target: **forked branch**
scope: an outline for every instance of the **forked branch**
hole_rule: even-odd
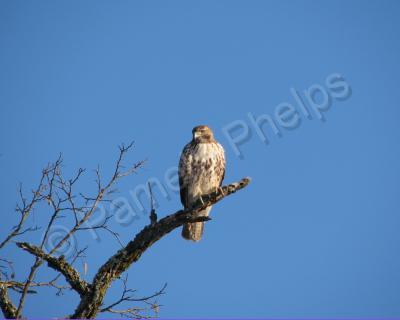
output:
[[[33,255],[46,261],[49,267],[59,272],[64,276],[66,280],[71,286],[71,288],[78,292],[81,297],[89,292],[90,285],[80,277],[80,275],[76,269],[74,268],[61,256],[58,258],[45,253],[42,249],[38,247],[25,242],[18,242],[17,246]]]

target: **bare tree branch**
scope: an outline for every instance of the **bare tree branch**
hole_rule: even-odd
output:
[[[61,201],[58,196],[58,195],[53,193],[54,187],[54,183],[57,176],[61,175],[60,171],[60,167],[62,163],[62,155],[60,154],[54,165],[49,165],[48,168],[43,171],[43,178],[47,181],[48,193],[42,196],[41,191],[43,191],[39,189],[39,196],[47,200],[48,204],[52,206],[54,211],[51,217],[46,230],[40,247],[42,248],[46,241],[48,233],[53,223],[56,219],[60,211],[60,207]],[[35,261],[31,268],[20,297],[20,300],[18,305],[16,317],[19,318],[23,309],[26,296],[28,292],[29,287],[31,283],[34,279],[37,269],[41,266],[42,260],[38,257],[36,257]],[[56,202],[55,198],[58,198],[58,201]]]
[[[7,280],[10,277],[12,280],[15,276],[15,272],[13,264],[14,263],[10,260],[2,258],[0,258],[0,262],[6,263],[7,267],[0,265],[0,278],[2,274]],[[8,274],[7,271],[3,271],[3,269],[8,269],[11,271],[11,275]]]
[[[133,294],[137,291],[127,288],[127,283],[128,275],[122,280],[123,284],[123,291],[120,298],[116,301],[106,307],[102,308],[99,312],[101,313],[108,312],[113,313],[117,313],[122,316],[132,317],[132,312],[135,312],[135,316],[139,316],[140,311],[144,309],[136,307],[118,310],[114,309],[117,306],[124,302],[145,302],[150,300],[165,293],[166,284],[159,290],[152,295],[140,298],[135,298]]]
[[[5,318],[9,319],[14,318],[16,318],[17,313],[17,309],[10,299],[8,293],[7,287],[2,283],[0,281],[0,307],[3,312]]]
[[[55,282],[58,278],[57,276],[56,278],[48,282],[33,282],[30,284],[30,288],[37,287],[52,287],[58,290],[57,294],[66,289],[72,289],[70,286],[60,285]],[[25,282],[11,281],[0,281],[0,284],[17,292],[22,293],[22,291],[25,285]],[[32,293],[35,294],[38,292],[29,288],[28,293]]]
[[[90,285],[80,277],[80,274],[67,262],[63,256],[61,256],[58,258],[54,257],[49,254],[47,254],[40,248],[25,242],[18,242],[17,246],[26,251],[41,259],[46,261],[49,267],[61,273],[74,290],[78,292],[80,296],[82,296],[88,293],[90,289]]]
[[[67,184],[62,177],[61,172],[61,165],[62,161],[61,154],[54,165],[44,172],[44,179],[47,183],[48,193],[43,196],[53,209],[53,213],[45,230],[44,236],[39,249],[42,249],[47,240],[48,235],[55,220],[59,218],[60,212],[67,209],[62,207],[63,203],[69,202],[73,210],[75,220],[75,224],[58,243],[54,245],[48,254],[52,255],[69,240],[96,211],[99,205],[105,198],[112,187],[119,179],[133,173],[143,165],[144,161],[140,161],[127,169],[123,171],[122,161],[127,152],[133,147],[133,142],[127,146],[123,145],[119,146],[119,156],[116,163],[114,173],[105,186],[102,186],[99,167],[96,172],[97,195],[93,198],[85,197],[86,206],[78,207],[73,203],[72,188],[73,184],[78,180],[84,169],[79,169],[75,178],[70,179]],[[22,293],[20,299],[17,310],[17,318],[21,315],[27,293],[30,285],[34,279],[37,270],[42,264],[43,258],[37,255],[35,261],[32,266]],[[106,227],[102,227],[106,230],[111,232],[119,241],[118,234]],[[56,189],[63,191],[68,197],[62,198]],[[78,212],[81,212],[81,217],[78,217]],[[91,202],[90,206],[86,205]]]
[[[99,311],[108,288],[115,279],[119,278],[121,274],[140,258],[143,253],[154,243],[173,230],[189,222],[209,221],[210,217],[195,217],[195,214],[216,203],[226,197],[247,186],[250,182],[250,178],[244,178],[238,182],[227,185],[220,188],[214,192],[204,196],[196,202],[192,209],[181,210],[171,215],[165,217],[157,222],[147,226],[135,236],[134,240],[130,241],[124,248],[120,250],[105,263],[100,268],[95,276],[92,284],[90,293],[83,297],[71,318],[94,318]]]
[[[132,166],[127,171],[123,172],[121,171],[122,167],[121,163],[124,156],[129,150],[133,146],[133,142],[126,147],[123,145],[119,147],[120,153],[117,161],[115,166],[116,168],[114,174],[105,187],[100,187],[99,192],[96,197],[92,199],[93,203],[89,209],[84,213],[84,215],[75,225],[65,236],[58,244],[53,247],[53,249],[48,254],[52,254],[58,250],[74,233],[78,231],[85,222],[91,217],[98,207],[100,203],[103,199],[109,189],[121,178],[129,174],[136,172],[139,168],[143,166],[144,161],[140,161]]]
[[[17,310],[9,298],[8,293],[6,289],[3,285],[0,285],[0,306],[2,310],[5,317],[10,319],[12,318],[16,318],[16,314]]]
[[[15,237],[24,233],[31,230],[31,228],[26,229],[25,231],[21,231],[33,208],[37,202],[41,200],[40,193],[43,187],[44,180],[46,176],[48,168],[47,168],[42,171],[42,175],[38,186],[33,192],[32,190],[33,195],[31,200],[28,204],[26,199],[23,195],[22,189],[22,185],[19,186],[19,193],[22,206],[17,206],[16,210],[20,215],[20,219],[18,223],[7,236],[0,244],[0,250]]]

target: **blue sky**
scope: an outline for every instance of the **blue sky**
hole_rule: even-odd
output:
[[[153,177],[161,181],[170,196],[166,199],[156,190],[160,217],[181,208],[179,196],[165,185],[165,172],[177,164],[182,147],[190,140],[192,126],[208,124],[227,151],[226,183],[251,175],[253,182],[248,188],[216,205],[212,211],[213,221],[207,224],[203,241],[195,244],[184,241],[177,230],[153,246],[129,272],[129,285],[143,295],[151,293],[168,281],[167,293],[159,299],[162,317],[400,317],[400,197],[399,108],[400,4],[395,1],[93,1],[37,1],[1,0],[0,5],[0,190],[2,194],[0,236],[15,224],[14,212],[19,181],[28,190],[37,184],[42,167],[63,152],[66,175],[79,167],[93,169],[100,165],[105,176],[110,175],[121,142],[137,141],[127,161],[131,163],[145,158],[149,160],[139,174],[127,178],[119,184],[120,195],[136,208],[130,192]],[[352,88],[346,99],[332,99],[331,107],[323,112],[325,120],[301,118],[300,125],[289,130],[282,128],[278,138],[266,124],[263,128],[270,141],[268,145],[262,142],[248,116],[273,115],[279,103],[289,103],[298,108],[290,90],[296,89],[309,107],[304,91],[317,84],[327,90],[326,77],[338,72]],[[60,316],[70,314],[79,300],[73,292],[53,298],[54,291],[44,290],[42,295],[32,296],[26,306],[26,316]],[[99,241],[88,235],[77,238],[90,246],[86,260],[90,266],[86,278],[90,280],[97,268],[119,247],[108,234],[99,233]],[[242,159],[235,154],[223,129],[238,120],[244,122],[250,135],[240,146]],[[11,245],[2,253],[15,261],[17,277],[25,279],[32,258]],[[147,214],[136,209],[139,218],[124,226],[112,221],[125,243],[148,222]],[[84,191],[95,187],[90,169],[81,186]],[[110,289],[106,302],[115,301],[119,291],[118,285]],[[35,214],[36,224],[45,221],[47,211],[39,209]],[[45,279],[54,273],[43,267],[38,278]],[[39,241],[40,231],[25,238],[30,241]],[[76,264],[79,271],[84,269],[81,261]],[[324,97],[317,94],[316,102]]]

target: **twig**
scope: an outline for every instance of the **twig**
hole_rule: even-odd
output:
[[[150,181],[149,183],[148,181],[148,185],[150,196],[150,219],[151,225],[154,225],[157,221],[158,218],[155,210],[155,206],[154,201],[153,194]]]
[[[102,308],[99,312],[103,313],[104,312],[119,313],[117,314],[124,315],[132,315],[129,313],[133,310],[137,311],[141,310],[140,308],[136,307],[123,310],[116,310],[113,308],[124,302],[144,302],[154,298],[161,295],[165,293],[166,284],[159,290],[153,294],[152,295],[140,298],[136,298],[132,295],[135,291],[136,290],[129,289],[127,288],[127,284],[128,276],[127,276],[122,280],[123,284],[123,291],[120,298],[118,300],[111,304],[106,307]]]

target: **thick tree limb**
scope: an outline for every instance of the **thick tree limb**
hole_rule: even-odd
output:
[[[88,293],[90,289],[90,285],[80,277],[80,275],[76,269],[74,268],[61,256],[58,258],[45,253],[43,250],[38,247],[28,243],[24,242],[18,242],[17,246],[33,255],[46,261],[49,267],[63,274],[66,280],[71,286],[81,297]]]
[[[4,284],[0,283],[0,307],[3,312],[5,318],[9,319],[14,318],[16,317],[17,313],[17,309],[10,299],[8,293],[7,288]]]
[[[224,186],[198,200],[196,204],[191,209],[185,210],[181,210],[158,221],[154,221],[137,234],[135,238],[103,264],[95,276],[89,293],[82,297],[80,303],[71,318],[94,318],[99,311],[108,288],[114,280],[118,277],[140,258],[143,253],[154,243],[173,230],[189,222],[197,222],[210,220],[210,217],[194,217],[195,214],[216,203],[226,197],[247,186],[250,182],[250,178],[244,178],[238,182]]]

